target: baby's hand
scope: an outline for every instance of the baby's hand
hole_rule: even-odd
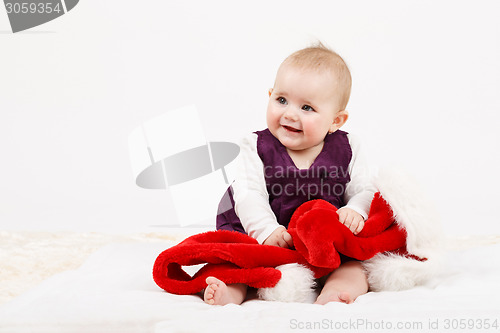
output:
[[[360,214],[355,211],[351,209],[346,207],[342,207],[336,211],[339,216],[339,221],[349,228],[353,234],[357,234],[363,229],[364,225],[364,219]]]
[[[283,226],[282,226],[278,228],[263,242],[263,245],[269,245],[276,246],[284,248],[289,248],[293,247],[292,237],[291,236]]]

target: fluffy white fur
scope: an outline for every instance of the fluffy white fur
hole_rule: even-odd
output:
[[[377,256],[363,263],[363,265],[368,274],[368,281],[370,286],[370,290],[375,291],[395,291],[409,289],[417,285],[423,284],[431,278],[439,270],[439,260],[432,258],[424,262],[419,261],[392,254],[378,254]]]
[[[428,258],[425,262],[390,254],[379,254],[363,263],[365,269],[366,269],[371,290],[377,291],[386,290],[401,290],[411,288],[417,285],[422,284],[438,272],[441,253],[440,245],[443,240],[442,231],[438,215],[431,203],[419,187],[417,182],[408,175],[396,170],[385,169],[380,171],[375,180],[375,185],[382,196],[391,206],[396,222],[407,231],[407,249],[409,253],[422,258]]]
[[[315,285],[315,280],[312,271],[302,265],[296,264],[287,264],[276,267],[280,270],[282,275],[280,281],[272,288],[262,288],[257,290],[258,297],[264,300],[287,302],[291,302],[312,303],[316,300],[317,294],[314,289]]]

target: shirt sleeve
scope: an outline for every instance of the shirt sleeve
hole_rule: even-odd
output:
[[[261,245],[273,231],[280,227],[269,203],[269,197],[265,181],[263,164],[257,152],[257,134],[253,133],[242,140],[240,144],[240,152],[236,162],[235,179],[232,185],[233,191],[233,198],[235,202],[235,211],[240,220],[243,227],[249,236],[256,239]]]
[[[346,190],[344,195],[345,207],[352,209],[362,215],[365,220],[367,219],[371,203],[373,199],[376,189],[371,180],[371,171],[368,166],[365,156],[361,147],[359,139],[351,134],[348,134],[348,137],[352,152],[352,158],[348,168],[351,180],[346,186]]]

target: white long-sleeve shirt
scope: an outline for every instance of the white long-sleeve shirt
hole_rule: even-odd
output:
[[[241,140],[240,147],[240,153],[236,161],[235,179],[232,185],[235,204],[235,211],[239,218],[243,227],[248,234],[262,244],[280,225],[269,203],[269,196],[264,175],[264,165],[257,152],[257,134],[253,133]],[[370,174],[367,163],[361,150],[359,140],[354,136],[347,134],[352,153],[352,157],[348,169],[351,181],[347,183],[344,195],[344,201],[348,207],[359,213],[365,219],[367,218],[371,202],[376,190],[370,181]]]

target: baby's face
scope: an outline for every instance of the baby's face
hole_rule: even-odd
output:
[[[314,147],[322,143],[328,132],[332,132],[338,129],[334,122],[340,107],[340,97],[337,81],[331,73],[325,71],[321,73],[305,69],[297,68],[292,65],[283,65],[278,72],[275,83],[274,88],[270,90],[270,98],[267,111],[267,125],[273,135],[286,147],[291,150],[302,150]]]

